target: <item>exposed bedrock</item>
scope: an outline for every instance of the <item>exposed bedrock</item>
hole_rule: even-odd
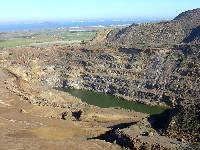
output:
[[[63,84],[64,87],[70,87],[80,89],[85,89],[117,95],[131,101],[136,101],[152,105],[161,104],[166,104],[172,106],[174,106],[186,100],[197,99],[200,94],[199,88],[199,77],[200,73],[198,69],[199,67],[199,55],[198,46],[183,46],[167,50],[169,49],[159,50],[152,49],[142,50],[132,50],[132,53],[125,53],[126,49],[120,49],[117,51],[111,52],[91,51],[79,50],[81,51],[66,52],[62,61],[64,70],[62,77],[64,81]]]

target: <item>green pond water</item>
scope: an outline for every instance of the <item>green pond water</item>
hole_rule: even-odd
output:
[[[98,106],[103,108],[114,107],[118,107],[131,110],[136,110],[134,111],[141,112],[151,114],[159,114],[163,112],[163,111],[167,109],[165,107],[157,106],[151,106],[143,104],[136,102],[132,102],[124,100],[115,96],[103,93],[100,93],[92,91],[86,90],[68,89],[58,89],[69,93],[73,96],[80,98],[80,99],[88,104]]]

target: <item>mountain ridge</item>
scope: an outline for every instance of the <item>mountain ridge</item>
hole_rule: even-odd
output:
[[[138,47],[142,46],[147,47],[162,47],[167,45],[168,46],[184,43],[189,41],[190,43],[194,42],[189,40],[184,40],[188,38],[186,37],[192,36],[189,34],[194,34],[194,29],[199,27],[200,25],[200,8],[195,9],[187,11],[182,13],[170,21],[157,23],[149,23],[138,25],[134,24],[117,32],[112,31],[108,34],[106,42],[111,45],[117,45],[127,47]]]

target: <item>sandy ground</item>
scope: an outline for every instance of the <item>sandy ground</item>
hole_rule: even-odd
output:
[[[0,70],[0,138],[0,150],[48,150],[63,150],[68,149],[72,150],[75,149],[79,150],[82,149],[89,149],[93,150],[100,149],[98,150],[107,149],[120,149],[120,147],[104,141],[98,140],[86,140],[91,137],[93,133],[86,128],[79,126],[78,123],[69,119],[63,120],[51,116],[55,116],[64,110],[59,108],[57,109],[49,107],[35,106],[23,100],[19,97],[13,94],[7,90],[4,81],[8,79],[9,75],[5,73],[1,68]]]

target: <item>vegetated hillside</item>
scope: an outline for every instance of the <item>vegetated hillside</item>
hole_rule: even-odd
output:
[[[170,46],[175,44],[186,43],[195,41],[197,42],[199,34],[200,18],[200,8],[192,10],[179,14],[174,20],[168,22],[154,23],[150,23],[138,25],[133,25],[124,29],[123,29],[118,32],[110,32],[108,35],[107,43],[113,45],[117,45],[129,47],[155,47]]]

